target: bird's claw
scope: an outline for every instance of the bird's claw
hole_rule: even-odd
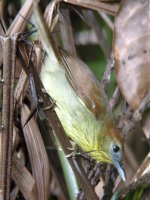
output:
[[[74,142],[72,145],[74,145],[70,148],[69,146],[68,149],[73,152],[69,153],[71,154],[66,155],[66,158],[75,158],[75,157],[80,155],[80,152],[77,152],[77,146]]]
[[[90,158],[88,154],[89,153],[92,151],[84,152],[79,152],[78,150],[78,146],[74,143],[73,142],[73,147],[71,148],[68,147],[69,150],[72,151],[70,154],[66,155],[66,158],[73,158],[77,157],[77,156],[85,159],[89,161],[90,161]]]
[[[70,154],[66,155],[66,158],[75,158],[75,155],[76,157],[78,153],[76,152],[71,152]]]

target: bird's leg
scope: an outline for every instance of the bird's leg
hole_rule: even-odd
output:
[[[78,155],[78,147],[76,143],[72,141],[71,140],[72,148],[70,148],[68,147],[69,150],[72,151],[70,154],[66,155],[66,158],[76,158],[74,157]]]

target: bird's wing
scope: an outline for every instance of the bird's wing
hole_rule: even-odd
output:
[[[62,59],[63,65],[65,69],[67,78],[75,91],[77,95],[91,112],[95,115],[96,118],[100,118],[101,116],[107,112],[107,105],[108,101],[103,89],[99,82],[96,79],[94,75],[91,71],[86,65],[86,64],[76,57],[70,55],[63,50],[60,50],[61,56],[62,54]]]

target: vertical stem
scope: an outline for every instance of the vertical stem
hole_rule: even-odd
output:
[[[4,79],[3,88],[2,111],[2,126],[1,147],[1,159],[2,163],[1,172],[1,179],[2,199],[5,200],[9,200],[10,198],[10,193],[11,173],[12,152],[12,148],[13,128],[13,111],[14,105],[13,107],[14,101],[14,83],[15,63],[16,51],[17,33],[16,35],[9,37],[0,37],[1,42],[2,46],[3,56],[3,81]]]
[[[1,37],[2,48],[3,52],[3,79],[4,81],[3,86],[3,90],[2,109],[2,142],[1,146],[2,148],[2,189],[2,198],[3,200],[6,199],[6,191],[8,191],[8,185],[10,181],[7,177],[7,171],[8,165],[7,163],[9,159],[8,157],[9,139],[10,135],[9,130],[9,119],[10,105],[9,107],[10,101],[10,78],[11,74],[10,67],[10,50],[11,42],[9,37]]]

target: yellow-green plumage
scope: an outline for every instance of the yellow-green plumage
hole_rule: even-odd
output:
[[[56,105],[55,110],[64,128],[67,135],[74,141],[85,151],[89,153],[95,160],[103,162],[112,163],[116,166],[121,176],[125,181],[125,176],[123,171],[121,162],[122,158],[122,151],[121,138],[120,134],[116,128],[111,113],[107,107],[107,99],[103,90],[101,86],[95,78],[93,74],[85,64],[77,58],[69,55],[63,51],[59,51],[54,47],[52,42],[49,46],[43,42],[47,55],[41,69],[41,79],[46,90],[49,95],[56,101]]]
[[[44,64],[41,71],[41,79],[45,88],[47,92],[56,102],[56,106],[55,110],[68,136],[78,144],[85,151],[91,151],[91,156],[95,158],[97,161],[101,161],[111,163],[113,162],[109,154],[109,148],[114,140],[121,147],[120,141],[116,138],[112,138],[109,134],[108,128],[109,124],[107,122],[110,117],[106,107],[105,112],[101,114],[101,119],[96,119],[95,115],[87,108],[85,104],[80,97],[77,96],[77,94],[71,85],[67,78],[66,72],[63,66],[54,58],[46,57]],[[102,106],[106,106],[106,97],[101,97],[104,101]],[[83,78],[81,73],[81,79]],[[92,71],[91,74],[93,77]]]

